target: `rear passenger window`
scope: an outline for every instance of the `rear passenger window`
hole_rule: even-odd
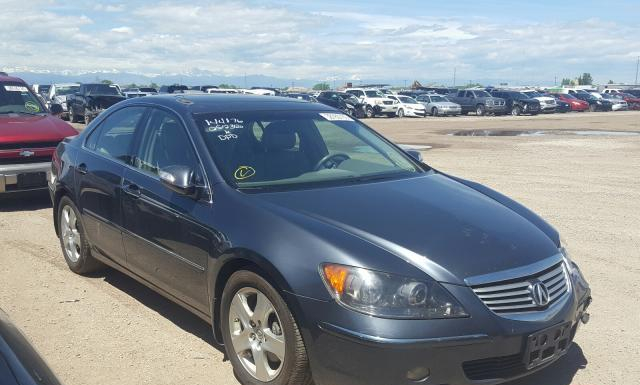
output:
[[[99,127],[92,132],[86,142],[86,147],[99,153],[126,163],[130,163],[131,153],[131,148],[133,141],[136,128],[144,114],[146,109],[145,107],[128,107],[117,111],[106,118]]]

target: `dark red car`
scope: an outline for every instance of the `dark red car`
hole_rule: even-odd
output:
[[[585,101],[581,100],[570,94],[554,93],[552,94],[560,99],[559,100],[563,101],[569,104],[571,108],[571,111],[577,111],[581,112],[589,110],[589,103]]]
[[[21,79],[0,74],[0,195],[6,193],[31,190],[46,189],[50,174],[51,161],[52,155],[59,142],[67,137],[79,134],[73,127],[50,113],[62,113],[61,105],[52,105],[51,112],[47,109],[26,83]]]
[[[620,93],[614,94],[615,97],[619,97],[627,102],[629,107],[629,110],[640,110],[640,97],[627,93],[622,92]]]

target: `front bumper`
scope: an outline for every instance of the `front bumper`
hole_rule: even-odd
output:
[[[39,163],[16,164],[4,165],[0,165],[0,193],[22,192],[36,190],[42,190],[47,188],[47,182],[50,178],[51,162],[41,162]],[[45,178],[43,183],[24,183],[23,180],[33,176],[36,174],[41,174],[44,173]]]
[[[396,113],[398,109],[398,106],[396,105],[390,104],[392,105],[380,104],[376,104],[375,106],[379,111],[379,113],[384,114],[392,113]]]
[[[485,111],[488,113],[501,114],[506,113],[506,105],[502,104],[504,105],[485,105]]]
[[[424,117],[427,115],[426,110],[419,110],[411,109],[407,109],[403,112],[405,112],[405,116],[410,117]]]
[[[571,330],[570,341],[574,337],[578,325],[590,302],[590,292],[587,287],[579,298],[578,289],[569,295],[559,311],[549,319],[535,322],[510,320],[498,316],[487,309],[467,287],[452,285],[444,286],[459,299],[471,314],[469,318],[442,320],[393,320],[370,317],[344,309],[335,303],[295,297],[302,310],[303,333],[309,356],[314,380],[317,385],[365,385],[458,384],[496,384],[530,374],[555,362],[566,350],[541,366],[527,370],[524,356],[529,336],[551,326],[569,323]]]

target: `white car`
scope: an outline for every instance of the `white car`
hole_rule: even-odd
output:
[[[615,96],[617,94],[613,93],[606,93],[602,94],[603,99],[607,100],[613,103],[612,108],[613,111],[625,111],[629,109],[629,106],[627,102],[623,99],[619,98]]]
[[[68,95],[72,94],[78,91],[80,87],[80,83],[58,83],[51,85],[48,94],[44,97],[46,97],[47,105],[49,107],[53,104],[60,104],[63,109],[62,119],[68,119],[69,117],[66,100]]]
[[[358,88],[348,88],[344,91],[357,97],[361,103],[365,104],[365,111],[366,117],[370,118],[379,115],[386,115],[389,117],[395,117],[398,109],[398,102],[386,96],[376,89]]]
[[[227,88],[210,88],[206,90],[206,93],[213,94],[221,94],[219,93],[226,94],[237,94],[241,92],[237,89]]]
[[[425,106],[414,99],[412,97],[400,95],[387,95],[387,97],[398,102],[398,109],[396,113],[398,117],[425,117],[427,113]]]
[[[552,97],[544,96],[540,93],[534,90],[523,90],[519,92],[539,101],[541,108],[541,112],[555,112],[557,107],[557,103],[556,99]]]
[[[608,89],[605,89],[600,93],[605,94],[615,94],[623,92],[622,89],[610,88],[606,88]]]

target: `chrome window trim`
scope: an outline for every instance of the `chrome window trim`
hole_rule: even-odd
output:
[[[514,279],[518,279],[533,275],[543,271],[564,260],[563,254],[559,253],[550,257],[529,265],[527,265],[515,268],[477,276],[468,277],[464,279],[467,286],[477,286],[487,284],[497,283],[502,281],[506,281]]]

